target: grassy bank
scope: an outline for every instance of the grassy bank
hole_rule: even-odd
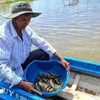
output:
[[[19,1],[23,1],[21,0],[1,0],[0,3],[0,12],[6,12],[11,5],[11,3],[13,3]],[[30,2],[34,0],[22,0],[25,1]]]
[[[21,0],[5,0],[6,3],[10,3],[19,1],[23,1]],[[23,0],[29,2],[34,1],[32,0]]]

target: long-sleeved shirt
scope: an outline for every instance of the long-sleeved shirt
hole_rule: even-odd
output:
[[[11,85],[9,86],[12,87],[15,85],[16,85],[22,80],[23,76],[23,70],[21,64],[24,63],[24,62],[29,55],[29,52],[30,54],[32,44],[36,46],[38,48],[40,48],[46,52],[51,56],[57,51],[44,39],[40,37],[28,26],[23,30],[21,30],[22,34],[22,36],[23,40],[21,40],[19,36],[18,36],[14,27],[12,23],[12,20],[10,20],[4,24],[0,26],[0,77],[3,79],[1,80]]]

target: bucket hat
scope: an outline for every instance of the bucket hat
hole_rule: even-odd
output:
[[[4,18],[11,19],[19,16],[26,13],[32,14],[32,17],[36,17],[40,15],[42,13],[33,12],[31,7],[29,3],[24,1],[18,1],[20,2],[16,2],[11,5],[11,9],[10,13],[6,14],[7,15],[4,14],[2,15]]]

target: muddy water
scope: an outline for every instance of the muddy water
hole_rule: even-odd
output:
[[[36,0],[31,2],[30,3],[34,11],[37,11],[42,13],[39,17],[32,19],[30,25],[35,31],[38,34],[47,40],[64,56],[73,57],[75,58],[87,60],[95,62],[100,62],[100,0],[58,0]],[[0,13],[5,12],[6,14],[6,11],[10,4],[0,4]],[[7,20],[5,19],[0,16],[0,24],[2,24],[2,23]]]

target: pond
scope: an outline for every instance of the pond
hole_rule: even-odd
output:
[[[31,28],[35,30],[36,33],[44,38],[64,56],[73,57],[75,58],[87,60],[95,62],[100,62],[100,0],[36,0],[34,1],[29,1],[30,5],[31,4],[33,11],[41,12],[42,14],[38,17],[32,19],[30,23]],[[7,10],[11,3],[6,4],[5,2],[4,4],[0,4],[0,13],[4,13],[3,12],[7,13]],[[7,20],[0,16],[0,24],[2,24],[2,23]]]

